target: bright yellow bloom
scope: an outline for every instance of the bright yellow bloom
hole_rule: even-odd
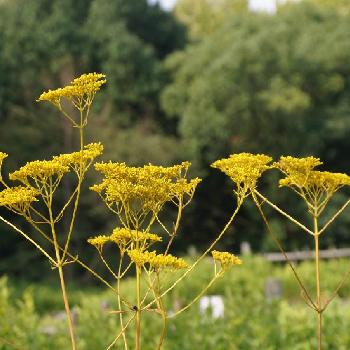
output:
[[[242,263],[241,259],[240,259],[236,256],[235,255],[228,252],[222,252],[214,250],[211,252],[214,260],[220,262],[223,268],[226,268],[230,266],[237,265],[241,265]]]
[[[7,188],[0,192],[0,206],[3,206],[18,213],[23,213],[27,211],[31,203],[37,201],[36,196],[38,195],[38,191],[30,187],[16,186],[18,187]]]
[[[61,178],[64,174],[68,172],[69,170],[68,166],[62,164],[56,160],[42,161],[37,160],[35,161],[29,162],[18,170],[8,175],[11,180],[17,180],[25,184],[25,185],[29,185],[29,179],[36,179],[42,182],[46,182],[50,178],[54,177]]]
[[[289,157],[281,157],[280,161],[274,164],[282,172],[287,176],[279,181],[280,186],[290,187],[304,199],[309,208],[310,213],[317,216],[321,213],[330,199],[337,190],[346,185],[350,185],[350,176],[340,173],[333,173],[325,171],[318,171],[313,169],[323,163],[317,158],[312,157],[300,158]]]
[[[169,269],[179,269],[188,268],[188,264],[181,258],[175,257],[169,254],[168,255],[160,254],[157,255],[155,251],[150,252],[148,251],[142,252],[138,250],[134,249],[127,252],[130,258],[136,265],[140,266],[144,266],[145,264],[149,264],[150,268],[154,270]]]
[[[211,166],[220,170],[230,177],[236,186],[236,194],[240,197],[244,196],[250,191],[256,187],[257,181],[260,178],[264,172],[271,167],[267,164],[273,161],[271,157],[262,154],[240,153],[238,154],[233,154],[228,158],[215,161]]]
[[[310,174],[314,169],[316,167],[322,164],[319,158],[312,157],[298,158],[293,157],[289,156],[282,156],[278,162],[274,163],[274,166],[287,176],[280,181],[280,186],[295,186],[301,188],[305,186],[308,180]]]
[[[64,166],[68,166],[76,170],[82,165],[84,169],[88,165],[97,157],[102,154],[103,150],[103,145],[100,143],[92,143],[84,146],[84,151],[79,151],[67,154],[62,154],[58,156],[54,156],[53,159],[58,162]]]
[[[92,245],[95,246],[96,249],[101,250],[106,243],[110,241],[110,237],[105,235],[101,235],[91,238],[88,239],[87,242]]]
[[[99,163],[95,164],[95,169],[105,175],[102,183],[92,186],[90,189],[100,194],[108,204],[121,205],[125,211],[132,210],[141,210],[145,215],[151,211],[157,214],[165,203],[185,195],[192,196],[197,185],[201,180],[195,179],[189,181],[183,177],[186,173],[189,166],[188,162],[170,167],[155,166],[150,164],[143,167],[129,167],[124,163],[110,163]]]
[[[153,243],[154,242],[161,242],[162,238],[159,236],[155,234],[141,231],[133,230],[126,228],[117,228],[113,230],[113,232],[110,237],[110,241],[111,241],[119,245],[120,244],[126,244],[130,242],[130,241],[135,242],[144,242],[148,241]]]
[[[74,93],[78,96],[93,94],[100,90],[101,86],[106,83],[105,75],[100,73],[90,73],[86,74],[83,74],[79,77],[74,79],[71,84],[74,89]]]
[[[72,81],[71,84],[65,87],[54,90],[50,90],[41,94],[37,101],[48,101],[52,103],[57,106],[59,106],[62,98],[65,98],[69,100],[73,100],[75,106],[79,108],[84,109],[84,102],[90,104],[95,93],[100,90],[101,86],[106,83],[105,75],[98,73],[87,73],[89,74],[84,74],[77,78]]]

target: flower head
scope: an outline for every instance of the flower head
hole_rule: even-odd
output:
[[[188,264],[181,258],[178,258],[169,254],[168,255],[160,254],[157,255],[155,251],[150,252],[148,251],[142,252],[138,250],[134,249],[127,252],[130,258],[136,265],[140,266],[144,266],[145,264],[149,264],[150,268],[158,271],[164,269],[169,269],[173,270],[187,268]]]
[[[236,256],[235,255],[228,252],[222,252],[214,250],[211,252],[214,260],[221,263],[221,266],[224,268],[235,265],[241,265],[242,263],[241,259],[240,259]]]
[[[0,206],[3,206],[9,209],[18,213],[23,213],[27,211],[32,202],[37,201],[36,196],[38,195],[38,191],[30,187],[19,186],[15,187],[11,187],[7,188],[0,192]]]
[[[289,156],[282,156],[278,162],[274,163],[274,166],[287,176],[279,182],[280,186],[294,186],[300,188],[306,185],[310,174],[314,169],[316,167],[322,164],[319,158],[312,157],[298,158],[293,157]]]
[[[119,245],[122,244],[126,245],[130,242],[139,242],[144,243],[148,242],[152,243],[157,242],[161,242],[162,238],[159,236],[155,234],[141,231],[133,230],[126,228],[117,228],[113,230],[113,232],[110,237],[110,241],[115,243]]]
[[[71,84],[64,87],[54,90],[50,90],[41,94],[37,101],[46,101],[50,102],[59,107],[61,102],[62,97],[72,101],[74,106],[81,110],[85,109],[87,105],[91,104],[93,98],[97,91],[99,91],[102,85],[106,83],[105,75],[98,73],[87,73],[89,74],[84,74],[79,77],[74,79]]]
[[[123,163],[99,163],[95,164],[95,169],[104,175],[103,181],[99,184],[92,186],[90,189],[100,194],[103,199],[107,202],[109,206],[113,204],[122,209],[127,216],[130,211],[134,210],[134,217],[138,217],[141,212],[144,217],[150,212],[158,213],[166,202],[175,202],[175,200],[186,195],[191,198],[198,183],[199,179],[188,180],[184,178],[189,163],[187,162],[170,167],[155,166],[150,164],[143,167],[130,167]]]
[[[298,158],[287,156],[282,158],[274,165],[286,176],[279,181],[279,185],[289,187],[291,188],[304,199],[310,211],[313,215],[318,216],[323,210],[334,193],[342,187],[346,185],[350,185],[350,176],[345,174],[314,170],[314,168],[322,164],[322,163],[319,159],[314,157]]]
[[[8,175],[11,180],[17,180],[21,182],[26,185],[30,185],[30,179],[36,179],[42,182],[46,182],[50,178],[56,177],[59,179],[66,173],[69,171],[68,166],[62,164],[57,160],[41,161],[37,160],[35,161],[29,162],[18,170],[13,172]]]
[[[100,251],[101,251],[103,247],[106,243],[110,241],[110,237],[105,235],[101,235],[91,238],[88,239],[87,242],[92,245],[97,249]]]
[[[269,164],[272,160],[272,158],[266,155],[261,154],[242,153],[238,154],[233,154],[228,158],[215,161],[211,166],[220,170],[230,177],[236,186],[236,193],[240,198],[244,196],[256,187],[257,182],[264,172],[270,168]]]
[[[81,165],[85,169],[87,169],[96,157],[102,154],[103,150],[103,145],[100,143],[90,143],[92,144],[85,145],[83,150],[67,154],[62,154],[58,156],[54,156],[53,159],[58,162],[64,166],[71,167],[73,170],[78,171]]]

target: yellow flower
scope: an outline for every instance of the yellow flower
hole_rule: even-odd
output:
[[[62,154],[58,156],[54,156],[53,159],[58,162],[64,166],[70,166],[73,170],[78,171],[81,165],[85,170],[95,158],[102,154],[103,150],[103,145],[100,143],[92,143],[84,146],[84,151],[79,151],[68,154]]]
[[[86,74],[83,74],[79,77],[74,79],[71,84],[74,89],[74,93],[78,96],[93,94],[100,90],[101,86],[106,83],[105,75],[100,73],[90,73]]]
[[[89,105],[92,101],[92,99],[96,92],[99,91],[101,86],[106,83],[105,75],[98,73],[87,73],[89,74],[84,74],[77,78],[72,81],[71,84],[65,87],[54,90],[50,90],[41,94],[37,101],[48,101],[52,103],[57,106],[59,106],[62,98],[65,98],[69,100],[73,100],[73,104],[78,108],[83,108],[86,101]]]
[[[17,186],[18,187],[7,188],[0,192],[0,206],[3,206],[18,213],[23,213],[28,210],[31,203],[37,201],[36,197],[39,193],[33,188],[29,187]]]
[[[95,246],[96,249],[101,250],[106,243],[110,241],[110,237],[105,235],[101,235],[91,238],[88,239],[87,242],[92,245]]]
[[[124,245],[130,242],[131,241],[135,242],[139,241],[140,242],[144,242],[148,241],[153,243],[154,242],[161,242],[162,238],[159,236],[155,234],[142,231],[133,230],[126,228],[117,228],[113,230],[113,232],[110,237],[110,241],[111,241],[119,245],[120,244],[124,244]]]
[[[164,204],[186,194],[192,196],[195,189],[200,180],[194,179],[189,181],[183,177],[186,173],[189,166],[188,162],[170,167],[155,166],[150,164],[143,167],[129,167],[124,163],[99,163],[95,164],[95,169],[104,175],[102,183],[93,186],[89,189],[98,192],[109,205],[114,204],[123,207],[125,212],[132,210],[143,211],[144,216],[149,212],[158,213]]]
[[[273,161],[271,157],[262,154],[241,153],[237,154],[233,154],[228,158],[215,161],[211,166],[220,170],[230,177],[236,186],[236,193],[240,198],[244,196],[256,187],[257,181],[262,175],[262,174],[271,167],[267,164]]]
[[[130,258],[136,265],[140,266],[144,266],[145,264],[149,264],[150,268],[154,270],[169,269],[179,269],[188,268],[188,265],[183,259],[175,257],[169,254],[167,255],[159,254],[157,255],[155,251],[150,252],[148,251],[142,252],[138,250],[134,249],[127,252]]]
[[[308,180],[309,175],[314,168],[322,164],[319,158],[312,157],[298,158],[293,157],[289,156],[282,156],[278,162],[274,163],[274,166],[287,176],[279,182],[280,186],[295,186],[299,188],[304,187]]]
[[[220,262],[222,267],[225,268],[235,265],[241,265],[242,263],[241,259],[240,259],[236,256],[235,255],[228,252],[222,252],[214,250],[211,252],[214,260]]]
[[[289,187],[291,188],[304,199],[308,206],[310,211],[313,215],[318,216],[323,210],[334,193],[342,187],[346,185],[350,185],[350,176],[340,173],[335,173],[324,171],[318,171],[313,169],[323,163],[319,159],[314,157],[298,158],[287,156],[288,157],[283,157],[274,165],[287,176],[279,181],[279,185]]]
[[[11,180],[17,180],[21,182],[26,185],[29,185],[31,179],[37,180],[44,184],[49,178],[56,177],[59,179],[66,173],[69,171],[68,166],[63,165],[56,160],[42,161],[37,160],[35,161],[29,162],[18,170],[13,172],[8,175]]]

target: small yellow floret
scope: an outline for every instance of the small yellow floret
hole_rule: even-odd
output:
[[[0,165],[2,161],[7,157],[8,157],[8,154],[3,152],[0,152]]]
[[[226,268],[230,266],[237,265],[241,265],[242,263],[241,259],[240,259],[236,256],[235,255],[228,252],[222,252],[214,250],[214,251],[211,252],[214,260],[220,262],[223,268]]]
[[[106,243],[110,241],[110,237],[109,237],[105,235],[101,235],[94,237],[87,240],[88,243],[94,246],[99,250],[101,250]]]

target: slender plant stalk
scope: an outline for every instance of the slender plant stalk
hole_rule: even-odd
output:
[[[140,280],[141,270],[139,266],[136,266],[136,285],[137,301],[136,320],[136,345],[135,350],[141,350],[140,345],[141,341],[140,336],[141,338],[141,293],[140,288],[141,288],[140,284]]]
[[[203,290],[188,304],[186,306],[179,310],[175,313],[171,315],[171,319],[172,318],[177,316],[189,308],[205,294],[215,282],[220,276],[221,278],[221,274],[220,272],[216,274],[215,275]]]
[[[72,319],[71,312],[68,300],[68,296],[66,290],[62,265],[59,265],[58,268],[61,286],[65,309],[67,316],[69,330],[72,346],[72,350],[76,350],[76,345],[75,338],[73,321]]]
[[[318,350],[322,350],[322,312],[321,297],[320,276],[320,267],[319,246],[319,242],[318,221],[316,215],[314,215],[314,234],[315,250],[315,254],[316,276],[317,298],[317,311],[318,325],[317,330],[318,346]]]
[[[291,269],[299,285],[305,296],[307,303],[308,306],[317,311],[317,306],[313,301],[310,295],[292,263],[288,257],[281,244],[277,237],[273,231],[263,210],[255,194],[257,192],[255,191],[253,192],[252,193],[252,197],[268,230],[269,233],[287,262]]]
[[[166,333],[167,321],[167,315],[161,296],[160,298],[161,290],[159,274],[157,271],[157,276],[156,278],[157,282],[157,286],[155,296],[157,299],[157,305],[162,317],[163,325],[159,341],[157,348],[157,350],[161,350],[165,337]]]
[[[233,221],[237,214],[243,202],[243,199],[242,199],[238,201],[237,206],[230,218],[218,236],[210,245],[206,250],[194,263],[189,269],[184,272],[182,276],[181,276],[169,287],[159,296],[162,297],[169,292],[192,271],[205,256],[209,253],[222,237],[225,233]],[[157,301],[153,300],[145,306],[144,305],[143,309],[147,309],[153,304]]]
[[[131,322],[135,317],[135,315],[133,315],[127,322],[124,327],[113,341],[108,347],[107,350],[110,350],[118,340],[120,337],[125,331]]]
[[[294,223],[301,228],[306,232],[312,235],[313,235],[313,232],[304,225],[287,213],[274,204],[270,201],[257,190],[255,188],[254,193],[270,206],[282,215],[286,217],[289,220]]]
[[[118,306],[118,310],[122,310],[121,306],[120,287],[121,273],[123,257],[123,255],[122,253],[119,262],[118,270],[117,287],[117,296]],[[127,341],[124,329],[123,314],[121,313],[120,312],[119,317],[120,323],[124,345],[125,350],[129,349],[128,348]]]

